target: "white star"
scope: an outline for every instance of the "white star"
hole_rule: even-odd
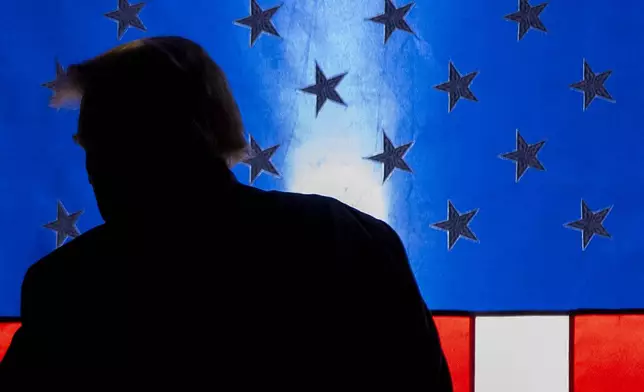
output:
[[[615,101],[604,85],[604,84],[613,71],[610,70],[597,74],[593,72],[586,60],[584,58],[583,63],[583,80],[570,85],[571,89],[584,93],[584,99],[583,110],[585,111],[597,96],[612,103],[615,103]]]
[[[382,153],[369,157],[364,158],[369,160],[379,162],[384,164],[384,170],[383,183],[387,180],[395,169],[402,170],[408,172],[412,172],[412,170],[404,160],[404,156],[413,144],[412,142],[396,147],[393,144],[383,129],[383,153]]]
[[[66,107],[67,108],[73,108],[77,106],[80,99],[79,94],[73,87],[64,68],[56,58],[56,78],[53,80],[42,84],[41,86],[45,87],[51,90],[53,94],[50,99],[50,106],[56,108]]]
[[[58,201],[57,210],[57,219],[44,225],[43,227],[52,230],[56,232],[56,248],[60,247],[68,237],[75,238],[80,235],[80,233],[76,225],[76,223],[83,211],[79,211],[69,214],[62,203],[63,202]]]
[[[269,173],[276,177],[280,178],[280,174],[271,161],[271,158],[280,146],[279,144],[266,149],[262,149],[251,134],[250,139],[250,156],[241,162],[251,167],[249,183],[252,185],[258,176],[263,172]]]
[[[460,214],[453,205],[451,201],[448,200],[448,219],[444,221],[438,222],[431,225],[432,228],[443,231],[448,232],[448,250],[451,250],[459,238],[463,237],[477,243],[480,241],[469,227],[470,222],[478,212],[478,209],[472,210],[463,214]]]
[[[250,9],[251,16],[249,16],[235,21],[236,24],[247,27],[251,29],[250,43],[250,47],[253,47],[257,39],[262,33],[266,33],[280,38],[280,36],[272,22],[271,19],[281,6],[279,5],[263,11],[256,0],[251,0]]]
[[[327,78],[316,61],[316,84],[301,89],[301,91],[311,94],[316,95],[316,118],[327,100],[330,100],[346,107],[346,104],[336,90],[339,84],[347,74],[346,72],[331,78]]]
[[[583,199],[581,201],[581,219],[564,224],[566,228],[582,231],[582,250],[585,250],[594,236],[597,235],[608,238],[612,238],[610,234],[603,225],[603,222],[612,209],[612,206],[608,207],[596,212],[592,212]]]
[[[58,85],[59,85],[66,75],[65,69],[64,68],[56,58],[56,79],[42,84],[42,86],[54,91],[55,93],[57,86]]]
[[[376,23],[383,24],[385,27],[384,43],[386,44],[394,31],[398,29],[413,34],[415,33],[404,19],[415,3],[409,3],[397,9],[391,0],[385,0],[385,11],[383,14],[367,19]]]
[[[460,98],[463,98],[471,101],[478,102],[478,100],[470,89],[470,85],[474,79],[478,74],[478,70],[462,76],[451,61],[449,63],[449,75],[448,73],[449,80],[436,86],[435,89],[449,93],[449,101],[448,112],[451,112]]]
[[[118,23],[118,30],[117,37],[119,41],[131,26],[143,31],[148,31],[139,17],[139,14],[145,5],[145,3],[143,2],[132,5],[131,6],[127,0],[118,0],[118,9],[104,15]]]
[[[518,23],[518,41],[522,40],[524,36],[530,28],[544,32],[548,31],[540,19],[540,15],[548,4],[546,2],[532,7],[527,0],[519,0],[519,10],[511,14],[505,16],[505,20],[513,21]]]
[[[533,144],[528,144],[517,129],[516,132],[516,150],[502,154],[499,157],[503,159],[514,161],[516,163],[515,180],[517,183],[522,177],[528,168],[532,168],[541,171],[545,171],[545,168],[538,158],[537,155],[546,142],[544,140]]]

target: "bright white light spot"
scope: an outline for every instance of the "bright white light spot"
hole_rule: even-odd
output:
[[[352,136],[324,137],[312,137],[300,146],[292,150],[289,159],[293,167],[288,183],[288,189],[295,192],[320,194],[333,197],[364,212],[384,220],[388,217],[388,204],[385,189],[382,184],[382,174],[381,167],[373,162],[363,159],[364,143],[364,138],[359,135]]]

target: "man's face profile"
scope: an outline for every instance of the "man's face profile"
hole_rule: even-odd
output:
[[[118,149],[113,148],[105,132],[110,126],[110,120],[102,121],[101,109],[98,102],[94,101],[91,95],[86,95],[81,102],[78,126],[78,132],[74,139],[85,150],[86,168],[89,182],[92,186],[97,202],[99,210],[105,220],[112,215],[114,205],[117,201],[118,189],[122,189],[126,180],[119,164],[125,157],[121,156],[119,160],[114,158],[120,156]],[[119,176],[122,181],[118,181]]]

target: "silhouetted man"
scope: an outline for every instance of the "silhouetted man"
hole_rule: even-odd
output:
[[[0,383],[11,378],[25,383],[51,372],[68,385],[81,376],[104,382],[144,381],[147,388],[164,385],[172,379],[195,383],[205,390],[246,390],[244,386],[256,385],[266,390],[294,387],[305,392],[327,384],[326,391],[343,390],[343,386],[358,386],[358,390],[395,390],[452,391],[450,377],[432,317],[422,299],[400,239],[388,225],[335,200],[323,196],[263,191],[239,184],[228,169],[246,156],[246,143],[240,113],[221,70],[198,44],[178,37],[158,37],[126,44],[84,63],[70,67],[54,95],[56,106],[81,97],[79,128],[74,138],[86,151],[86,168],[105,224],[91,230],[37,262],[27,272],[22,286],[21,325],[0,367]]]

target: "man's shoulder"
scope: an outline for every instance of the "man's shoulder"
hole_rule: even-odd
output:
[[[244,185],[239,186],[241,198],[241,204],[246,208],[255,210],[272,211],[278,211],[282,213],[312,213],[325,210],[327,211],[339,202],[333,198],[316,194],[304,194],[273,190],[267,191]]]
[[[105,249],[105,244],[109,243],[109,229],[107,225],[103,224],[89,230],[43,257],[31,266],[28,270],[24,278],[38,279],[39,276],[57,276],[61,274],[66,274],[77,269],[90,254],[100,252]]]
[[[254,208],[259,209],[265,206],[274,211],[303,219],[323,220],[335,226],[357,225],[370,232],[385,233],[390,234],[394,232],[387,223],[332,197],[315,194],[308,194],[280,191],[265,191],[255,188],[245,186],[243,191],[250,196],[250,201],[260,201],[254,204]]]
[[[318,212],[324,212],[327,216],[329,211],[340,210],[347,206],[343,203],[331,197],[315,194],[307,194],[273,190],[267,191],[257,188],[243,185],[239,188],[243,197],[242,204],[251,209],[267,211],[266,209],[277,211],[284,213],[298,213],[308,215]]]

